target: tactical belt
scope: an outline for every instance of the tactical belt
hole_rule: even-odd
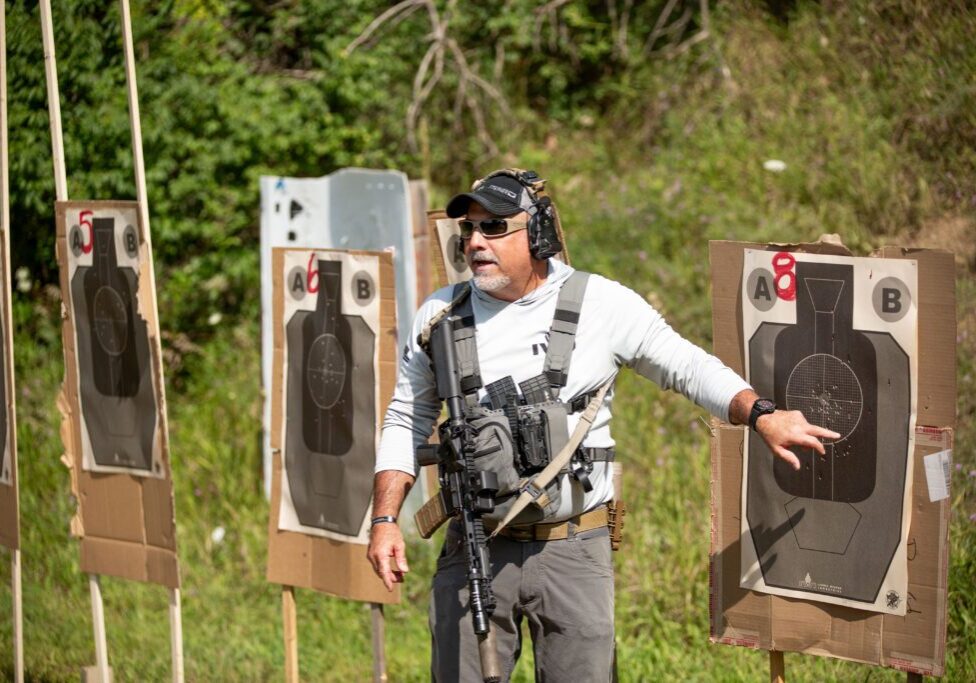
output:
[[[520,542],[563,540],[583,532],[608,526],[608,511],[606,505],[602,505],[597,508],[588,512],[575,516],[566,521],[554,523],[540,523],[529,526],[515,527],[507,526],[500,531],[498,535]],[[494,526],[486,521],[485,526],[486,530],[493,530]]]

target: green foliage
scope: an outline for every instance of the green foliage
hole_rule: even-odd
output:
[[[136,9],[134,23],[151,224],[158,267],[161,316],[171,330],[201,333],[213,311],[257,316],[257,302],[258,179],[261,174],[320,175],[345,166],[393,166],[405,161],[388,137],[400,121],[383,89],[389,73],[377,68],[375,57],[353,62],[342,57],[343,37],[327,33],[283,37],[284,10],[268,19],[265,36],[243,19],[235,24],[234,4],[213,13],[195,4],[164,2]],[[73,198],[133,198],[134,186],[121,39],[117,9],[105,11],[101,3],[85,2],[55,6],[55,28],[69,196]],[[56,281],[51,214],[53,195],[40,33],[36,14],[19,5],[9,11],[11,180],[14,267],[26,266],[40,283]],[[300,69],[271,60],[296,40],[315,39],[294,49],[315,54]],[[314,5],[321,25],[327,16],[348,16],[348,3],[324,2]]]
[[[550,178],[575,265],[616,278],[648,298],[681,333],[708,347],[711,335],[707,239],[808,241],[833,231],[860,253],[885,243],[951,248],[957,252],[958,416],[953,473],[947,679],[976,679],[976,277],[976,151],[975,13],[962,2],[769,3],[794,7],[777,20],[757,3],[726,3],[713,11],[708,39],[676,50],[705,25],[696,3],[676,3],[671,22],[693,9],[680,34],[655,39],[649,55],[641,52],[665,3],[567,2],[554,14],[536,12],[544,3],[436,3],[473,70],[503,90],[511,115],[480,91],[474,94],[500,153],[487,156],[470,109],[453,110],[458,74],[450,66],[424,106],[416,153],[406,142],[405,116],[413,94],[412,79],[429,42],[430,20],[423,9],[382,28],[370,43],[347,54],[346,48],[388,4],[374,0],[259,3],[176,0],[137,4],[134,13],[151,216],[165,345],[188,680],[280,680],[283,658],[278,589],[264,581],[268,509],[261,493],[257,243],[259,174],[319,175],[345,165],[394,166],[430,177],[441,200],[478,172],[503,163],[536,168]],[[39,29],[33,4],[8,7],[14,266],[28,267],[31,291],[14,297],[27,669],[33,680],[69,680],[93,660],[87,589],[66,531],[74,508],[60,445],[55,397],[63,374],[53,241],[51,169]],[[762,653],[707,644],[708,451],[699,409],[626,373],[619,382],[613,431],[623,457],[628,508],[625,548],[617,557],[617,623],[621,679],[756,680],[767,674]],[[133,197],[117,10],[88,0],[55,6],[70,195],[74,197]],[[298,595],[302,676],[310,680],[366,680],[369,675],[369,615],[364,606],[301,590]],[[118,680],[160,680],[168,677],[166,595],[161,588],[104,579],[110,657]],[[437,545],[412,539],[404,601],[386,611],[390,680],[427,681],[426,604]],[[904,674],[821,658],[787,655],[790,676],[804,680],[901,680]],[[531,652],[525,651],[513,680],[532,681]],[[10,619],[0,619],[0,652],[10,652]],[[9,591],[0,590],[0,615],[10,613]],[[763,168],[770,158],[785,162],[782,173]],[[623,7],[631,5],[627,31],[621,32]]]

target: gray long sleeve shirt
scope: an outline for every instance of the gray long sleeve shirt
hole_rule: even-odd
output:
[[[626,365],[666,389],[678,391],[720,419],[728,420],[728,409],[733,396],[750,385],[719,360],[676,333],[653,307],[631,289],[599,275],[591,275],[585,292],[568,379],[558,398],[565,401],[598,388]],[[551,259],[549,275],[541,286],[515,302],[503,302],[472,286],[472,301],[481,377],[485,385],[509,375],[517,384],[542,373],[548,334],[560,288],[574,269]],[[431,318],[452,300],[453,286],[436,291],[420,307],[402,354],[397,385],[386,415],[374,471],[399,470],[416,476],[419,469],[414,454],[416,446],[427,442],[440,411],[432,365],[416,339]],[[562,504],[552,520],[557,522],[613,499],[612,472],[608,463],[595,463],[590,479],[595,488],[587,494],[571,475],[563,475]],[[609,447],[615,445],[610,432],[613,396],[610,391],[583,444],[589,447]],[[569,416],[570,434],[578,422],[578,414]]]

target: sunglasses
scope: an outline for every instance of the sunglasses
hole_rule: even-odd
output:
[[[506,219],[496,218],[491,218],[478,221],[474,221],[465,219],[458,221],[460,232],[460,237],[465,240],[470,239],[476,229],[480,231],[483,236],[488,237],[498,237],[528,228],[525,224],[515,224],[510,228],[509,223]]]

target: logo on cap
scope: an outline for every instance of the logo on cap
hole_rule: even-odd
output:
[[[492,184],[487,187],[487,189],[496,191],[509,197],[513,200],[517,200],[518,195],[514,192],[508,189]]]

